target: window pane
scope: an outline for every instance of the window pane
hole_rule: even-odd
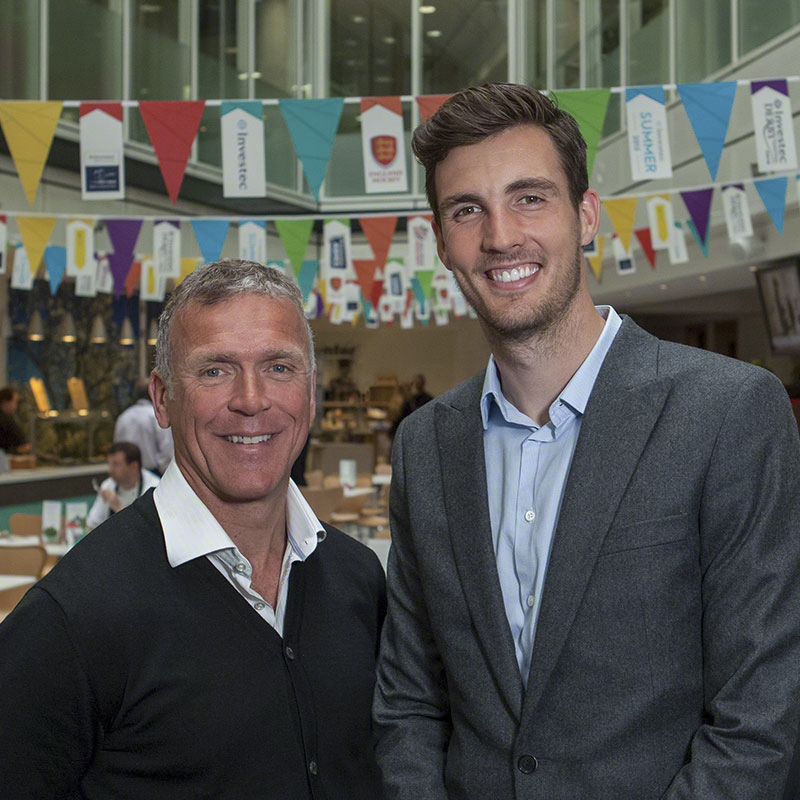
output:
[[[566,0],[555,4],[554,39],[555,44],[554,63],[554,84],[553,89],[580,88],[580,23],[579,4],[578,0]]]
[[[506,0],[464,0],[458,3],[441,0],[434,5],[435,1],[429,5],[419,6],[422,17],[422,88],[423,94],[436,94],[449,93],[465,86],[508,79],[508,33]],[[432,9],[433,13],[421,13]]]
[[[800,0],[769,0],[768,5],[762,0],[739,0],[739,6],[740,56],[745,54],[784,32],[800,22]]]
[[[629,31],[627,77],[627,82],[639,85],[658,85],[670,82],[669,65],[669,16],[668,12],[669,0],[643,0],[643,2],[629,5],[628,21]]]
[[[39,4],[23,0],[0,0],[0,97],[7,99],[39,99]]]
[[[50,2],[49,7],[49,22],[48,91],[49,99],[62,100],[88,99],[97,100],[119,100],[122,96],[122,17],[118,10],[110,10],[108,0],[74,0],[69,3]],[[65,42],[80,42],[80,46],[64,46]]]
[[[525,74],[528,84],[541,90],[548,89],[547,82],[547,0],[534,0],[525,5],[523,10],[525,30],[524,45],[526,51],[524,57],[526,66]]]
[[[729,3],[722,3],[717,0],[680,0],[677,7],[677,33],[676,37],[677,59],[677,83],[700,81],[731,62],[731,9]]]
[[[410,50],[410,0],[333,0],[331,4],[330,59],[330,80],[329,95],[343,97],[401,95],[411,93]]]
[[[248,59],[245,31],[242,31],[242,41],[237,38],[239,19],[237,14],[238,0],[201,0],[198,7],[199,40],[198,45],[198,99],[235,99],[247,97],[246,71]]]
[[[298,32],[296,0],[263,0],[256,4],[255,69],[255,98],[280,98],[297,96],[298,86],[301,82],[297,73],[297,30]]]

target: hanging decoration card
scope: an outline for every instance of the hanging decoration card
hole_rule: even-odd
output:
[[[405,143],[401,101],[399,97],[380,97],[376,98],[362,98],[361,107],[362,151],[365,181],[365,189],[368,194],[377,193],[406,192],[408,188],[406,166]]]
[[[82,199],[87,200],[110,200],[125,199],[125,173],[123,139],[123,115],[122,104],[118,102],[98,103],[85,102],[80,104],[79,115],[81,178]]]
[[[266,197],[266,187],[263,108],[262,101],[222,101],[220,109],[221,123],[223,185],[223,194],[225,198],[248,197]]]
[[[672,169],[664,90],[661,86],[649,86],[626,90],[626,111],[628,127],[628,146],[633,180],[652,180],[672,177]]]

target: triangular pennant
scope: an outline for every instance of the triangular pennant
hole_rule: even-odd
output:
[[[377,266],[376,259],[354,259],[353,264],[357,277],[357,281],[361,290],[362,296],[367,299],[371,297]]]
[[[109,268],[114,280],[114,295],[118,298],[122,295],[125,287],[125,281],[134,259],[134,250],[143,220],[133,219],[110,219],[105,221],[105,227],[113,248],[113,252],[108,254]]]
[[[419,287],[419,292],[415,286],[415,294],[417,297],[419,303],[422,304],[430,295],[435,270],[431,269],[429,270],[417,270],[412,281],[412,283],[415,279]]]
[[[375,273],[371,293],[370,291],[369,299],[373,309],[377,311],[383,293],[384,283],[384,273],[382,268],[378,267]]]
[[[314,223],[313,219],[300,219],[298,220],[275,220],[275,225],[293,270],[295,276],[299,278],[300,272]]]
[[[139,101],[139,110],[147,130],[152,145],[159,162],[159,166],[172,203],[176,203],[188,161],[205,106],[205,101]]]
[[[716,180],[717,173],[736,92],[737,85],[735,81],[725,82],[689,84],[679,84],[677,88],[686,113],[694,132],[711,175],[712,180]]]
[[[605,237],[601,235],[597,235],[591,244],[583,248],[585,258],[589,265],[598,282],[601,282],[603,265],[603,252]]]
[[[686,224],[705,257],[708,257],[708,240],[701,237],[695,224],[692,220],[687,220]]]
[[[397,217],[378,217],[368,218],[364,217],[358,220],[367,240],[371,247],[378,266],[383,267],[386,263],[397,223]]]
[[[689,190],[681,192],[681,196],[691,217],[697,236],[699,236],[701,242],[705,245],[708,241],[710,211],[713,194],[713,188],[705,188],[707,189]]]
[[[783,233],[788,177],[777,177],[753,181],[763,203],[779,233]]]
[[[655,269],[656,263],[656,252],[652,244],[652,240],[650,228],[648,227],[635,230],[635,235],[651,266],[651,268]]]
[[[191,223],[203,260],[207,263],[213,263],[219,260],[221,255],[230,224],[230,220],[202,219],[192,219]]]
[[[425,95],[416,97],[416,100],[421,121],[425,121],[437,111],[442,104],[451,95],[445,94],[437,95]]]
[[[2,101],[0,105],[0,124],[29,204],[33,204],[62,110],[62,103],[58,101]]]
[[[587,170],[590,177],[592,172],[593,164],[602,132],[608,105],[610,100],[610,88],[601,88],[600,89],[568,90],[553,92],[559,108],[571,114],[577,121],[582,135],[587,145]]]
[[[37,272],[56,221],[55,217],[17,217],[17,224],[25,251],[29,262],[31,273],[35,276]]]
[[[319,271],[319,260],[302,260],[297,279],[305,301],[307,301],[314,285],[315,280]]]
[[[319,99],[279,99],[279,106],[315,200],[319,201],[319,191],[326,172],[344,104],[344,98],[323,98]]]
[[[131,265],[125,281],[125,294],[130,298],[136,293],[140,285],[142,269],[142,262],[136,259]]]
[[[44,249],[44,257],[50,286],[51,296],[56,294],[66,271],[67,254],[66,247],[50,245]]]
[[[398,115],[402,115],[402,102],[400,96],[382,96],[378,97],[362,97],[360,105],[360,109],[362,114],[375,106],[380,106],[389,110]]]
[[[611,221],[612,225],[626,252],[630,250],[630,245],[633,233],[638,198],[634,196],[614,199],[607,199],[603,201],[603,205]]]

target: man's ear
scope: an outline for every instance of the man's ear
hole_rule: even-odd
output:
[[[149,385],[148,389],[158,423],[161,427],[166,429],[170,427],[169,413],[167,407],[167,387],[160,375],[154,369],[150,376]]]

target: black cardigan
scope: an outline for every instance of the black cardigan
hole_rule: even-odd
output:
[[[292,566],[283,639],[266,624],[205,557],[173,569],[167,561],[162,532],[150,491],[77,544],[26,596],[0,627],[0,794],[4,799],[73,797],[148,800],[191,798],[373,800],[380,794],[371,738],[370,712],[376,655],[385,608],[385,581],[378,558],[367,548],[332,527],[309,558]]]

